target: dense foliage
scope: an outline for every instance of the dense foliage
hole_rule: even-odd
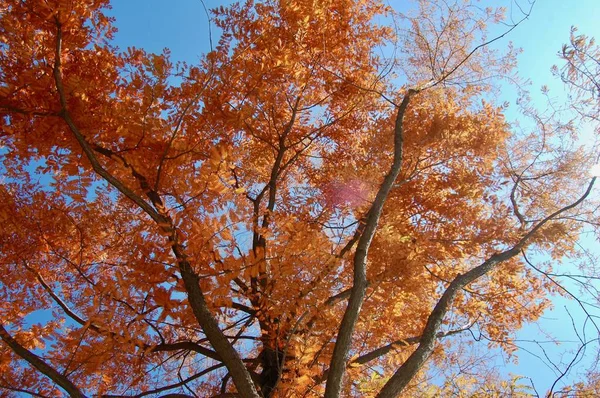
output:
[[[3,178],[0,193],[0,389],[51,396],[66,392],[72,396],[189,394],[204,397],[237,393],[242,397],[373,396],[385,397],[441,393],[426,380],[426,359],[439,364],[462,348],[449,337],[473,328],[510,352],[510,337],[525,322],[536,320],[548,305],[547,294],[558,288],[527,264],[527,251],[550,254],[554,259],[576,254],[581,225],[597,227],[598,215],[587,175],[594,153],[578,145],[578,126],[525,108],[533,123],[521,130],[509,125],[495,98],[496,82],[514,68],[514,50],[493,51],[485,29],[503,18],[502,10],[482,9],[467,2],[420,1],[412,13],[400,15],[377,0],[268,0],[221,7],[213,12],[214,23],[222,32],[217,46],[196,65],[171,62],[169,53],[151,54],[135,47],[123,51],[110,44],[115,30],[105,12],[108,0],[4,0],[0,6],[0,135]],[[594,42],[575,33],[562,53],[568,67],[555,70],[574,90],[572,108],[587,122],[597,120],[598,82],[581,67],[599,59]],[[513,382],[465,378],[462,385],[471,392],[479,381],[500,395],[521,387]],[[547,272],[551,264],[537,264]]]

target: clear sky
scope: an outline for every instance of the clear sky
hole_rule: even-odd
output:
[[[165,47],[170,49],[175,60],[195,61],[202,52],[208,51],[208,24],[201,0],[177,0],[171,3],[159,0],[117,0],[112,3],[113,10],[109,13],[117,18],[116,25],[119,29],[116,41],[122,49],[134,45],[153,52],[159,52]],[[530,18],[507,38],[525,51],[520,56],[519,70],[522,75],[529,77],[538,85],[551,83],[549,67],[557,61],[556,55],[563,43],[568,41],[571,26],[578,26],[581,33],[600,38],[600,0],[537,0]],[[212,8],[229,2],[212,0],[205,0],[206,7]],[[511,0],[484,1],[480,4],[510,5]],[[529,0],[517,0],[525,6]],[[390,0],[392,6],[401,0]],[[515,16],[519,13],[515,8]]]
[[[518,72],[520,76],[531,80],[530,88],[533,99],[541,99],[540,90],[541,85],[548,85],[551,96],[560,100],[566,98],[562,83],[551,75],[550,67],[555,64],[561,66],[557,54],[569,39],[571,27],[576,25],[579,33],[600,39],[600,0],[537,0],[530,18],[513,32],[508,39],[524,51],[519,57]],[[574,324],[582,332],[584,313],[574,301],[556,296],[553,300],[554,309],[546,312],[538,324],[525,326],[517,337],[524,340],[544,340],[546,335],[562,341],[562,345],[546,344],[541,345],[525,341],[519,343],[525,350],[518,350],[519,360],[518,365],[508,364],[507,371],[531,377],[539,393],[543,394],[561,373],[549,361],[564,364],[558,368],[564,370],[564,365],[574,358],[574,352],[580,345],[573,328]],[[598,345],[593,345],[587,352],[585,357],[574,370],[563,378],[566,382],[581,379],[584,370],[595,361],[595,356]],[[588,235],[582,238],[582,244],[598,253],[597,241]],[[579,287],[562,279],[567,287],[577,294]],[[588,323],[585,332],[593,334],[593,330]],[[564,263],[565,269],[571,265]],[[561,382],[555,390],[560,388]],[[574,318],[573,324],[570,315]]]
[[[150,52],[160,53],[165,48],[170,48],[173,60],[191,62],[197,61],[202,53],[210,52],[209,37],[209,25],[205,11],[200,0],[179,0],[173,1],[149,0],[112,0],[112,9],[109,14],[116,17],[116,25],[119,30],[115,41],[123,51],[129,46],[141,47]],[[205,3],[208,9],[227,3],[223,1],[206,0]],[[214,31],[212,35],[218,35],[218,31]],[[213,26],[213,30],[217,29]]]
[[[600,14],[600,0],[537,0],[534,6],[530,18],[513,32],[508,39],[524,50],[519,59],[519,73],[531,79],[538,86],[544,84],[551,85],[553,79],[549,71],[549,67],[558,61],[556,55],[560,50],[563,44],[568,42],[571,26],[578,26],[580,33],[600,38],[600,25],[598,21]],[[519,0],[522,4],[527,1]]]
[[[162,0],[115,0],[110,14],[117,18],[116,25],[119,30],[115,42],[122,49],[132,46],[140,47],[152,52],[161,52],[164,47],[172,51],[172,59],[193,63],[199,59],[200,55],[210,49],[208,40],[209,26],[201,0],[178,0],[169,2]],[[562,84],[550,74],[550,66],[559,63],[557,55],[563,44],[568,42],[571,26],[577,26],[580,33],[600,39],[600,0],[537,0],[530,18],[510,34],[500,46],[505,45],[509,40],[524,51],[519,57],[518,73],[523,77],[532,80],[531,89],[534,99],[542,85],[548,85],[555,96],[562,95]],[[571,322],[564,306],[568,306],[576,321],[581,320],[581,313],[573,303],[569,304],[565,299],[558,298],[554,300],[556,310],[547,312],[539,325],[527,325],[518,336],[523,339],[534,339],[545,338],[540,328],[563,340],[575,340],[575,335],[571,327]],[[532,354],[519,350],[520,362],[518,366],[507,366],[507,371],[532,377],[539,394],[544,393],[556,377],[556,373],[535,355],[545,356],[538,345],[522,343]],[[569,347],[569,342],[560,346],[544,345],[546,352],[554,360],[558,360]],[[483,1],[482,6],[503,4],[510,8],[511,0]],[[207,8],[223,5],[224,1],[205,0]],[[389,0],[390,5],[401,4],[405,7],[406,1]],[[218,40],[218,33],[213,26],[213,41]],[[528,0],[518,0],[523,7],[527,7]],[[573,357],[565,353],[562,359],[568,361]],[[515,101],[508,92],[506,100]],[[517,20],[519,11],[513,7]]]

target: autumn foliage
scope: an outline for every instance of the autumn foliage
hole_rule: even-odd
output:
[[[526,263],[526,251],[549,254],[555,259],[574,254],[581,225],[598,225],[587,172],[594,154],[577,146],[577,126],[527,108],[532,124],[519,130],[509,124],[496,100],[495,79],[513,72],[515,50],[493,51],[486,27],[503,19],[502,11],[423,0],[411,14],[399,14],[377,0],[303,0],[247,2],[213,10],[213,28],[222,30],[218,44],[195,65],[171,62],[168,51],[154,55],[137,48],[119,49],[110,44],[115,30],[106,14],[107,0],[4,0],[0,6],[0,137],[3,175],[0,200],[0,390],[51,396],[141,396],[179,393],[200,396],[285,397],[422,395],[428,359],[442,363],[452,348],[452,336],[474,327],[510,352],[510,337],[524,322],[536,320],[548,305],[547,293],[557,289]],[[589,98],[597,98],[597,83],[577,72],[577,65],[593,56],[593,41],[573,38],[587,56],[576,58],[565,46],[565,79],[579,90],[575,109],[593,121]]]

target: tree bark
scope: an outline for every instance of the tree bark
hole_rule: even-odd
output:
[[[340,326],[335,345],[326,386],[325,398],[338,398],[341,391],[348,353],[353,333],[364,299],[367,286],[366,271],[366,266],[368,251],[375,233],[387,197],[393,185],[401,170],[403,154],[403,121],[405,113],[411,98],[417,91],[409,89],[398,108],[394,130],[394,156],[392,165],[382,184],[370,209],[367,214],[364,230],[359,239],[353,262],[353,285],[347,307]]]
[[[0,338],[18,355],[58,385],[66,391],[71,397],[78,398],[85,398],[86,396],[65,376],[48,364],[42,359],[24,347],[15,340],[0,323]]]
[[[398,397],[426,361],[433,351],[437,333],[444,317],[458,292],[466,286],[485,275],[504,262],[514,257],[524,249],[532,238],[542,227],[562,213],[571,209],[581,204],[590,193],[597,177],[593,177],[584,194],[576,201],[552,213],[537,224],[511,248],[500,253],[494,254],[481,264],[465,273],[454,278],[439,300],[429,316],[418,347],[388,381],[377,396],[377,398],[391,398]]]
[[[172,246],[172,250],[177,260],[192,311],[211,344],[228,369],[241,396],[251,398],[260,398],[252,379],[241,358],[223,333],[208,307],[199,284],[199,279],[188,260],[180,243],[171,218],[160,211],[161,200],[157,193],[151,190],[144,180],[143,176],[135,175],[153,204],[147,202],[112,175],[99,163],[90,145],[72,119],[68,110],[63,86],[61,66],[62,29],[57,19],[57,31],[55,57],[53,72],[55,82],[60,99],[61,109],[60,115],[66,123],[92,165],[93,170],[135,203],[169,234],[168,238]]]

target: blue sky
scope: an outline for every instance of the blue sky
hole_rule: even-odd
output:
[[[116,17],[116,25],[119,31],[114,42],[123,50],[130,46],[140,47],[151,52],[160,53],[165,48],[170,48],[173,60],[184,61],[192,63],[199,60],[201,54],[210,50],[208,37],[209,33],[209,26],[205,11],[200,0],[179,0],[172,2],[157,0],[118,0],[112,2],[112,11],[108,13]],[[206,8],[213,8],[226,2],[206,0]],[[212,30],[217,29],[213,25]]]
[[[142,47],[148,51],[160,53],[164,47],[171,50],[173,60],[191,63],[198,61],[201,55],[210,50],[208,38],[209,26],[201,0],[180,0],[169,2],[162,0],[120,0],[113,2],[113,10],[109,13],[117,18],[116,25],[119,29],[114,42],[123,50],[130,46]],[[541,99],[539,87],[546,85],[550,88],[552,97],[565,98],[562,85],[550,72],[552,64],[560,64],[557,54],[564,43],[568,43],[571,26],[577,26],[581,34],[600,38],[600,0],[537,0],[530,17],[499,44],[500,48],[510,41],[524,50],[519,57],[518,71],[520,76],[531,81],[530,89],[534,100]],[[575,336],[565,306],[569,308],[576,321],[581,320],[581,313],[575,304],[561,298],[555,298],[555,311],[548,311],[539,325],[528,325],[518,336],[523,339],[543,338],[542,329],[563,340],[573,340]],[[532,378],[541,395],[555,379],[555,373],[538,358],[521,350],[519,366],[509,365],[505,370]],[[557,360],[569,346],[568,342],[559,347],[552,345],[544,346],[549,356]],[[481,6],[494,5],[510,5],[510,0],[481,1]],[[205,0],[207,8],[223,5],[222,1]],[[529,344],[528,348],[536,355],[543,355],[539,347]],[[514,104],[515,94],[507,91],[505,100]],[[396,3],[406,5],[405,1],[389,0],[392,7]],[[213,41],[218,41],[218,33],[213,26]],[[509,117],[517,117],[511,105]],[[528,0],[518,0],[525,7]],[[563,359],[571,360],[568,354]],[[514,8],[517,19],[519,12]],[[592,239],[585,239],[586,244]],[[498,366],[505,366],[499,361]]]
[[[116,26],[120,29],[115,41],[123,50],[128,46],[142,47],[151,52],[161,52],[163,48],[169,48],[172,52],[173,59],[192,62],[198,59],[200,54],[208,50],[208,25],[205,13],[200,0],[178,0],[174,2],[167,2],[159,0],[113,0],[111,15],[117,17]],[[549,71],[550,66],[557,62],[556,54],[568,39],[571,26],[578,26],[581,33],[596,37],[600,36],[600,25],[597,20],[600,15],[600,0],[537,0],[530,18],[507,37],[506,41],[510,40],[525,51],[519,58],[519,72],[524,76],[531,78],[536,85],[551,84],[552,77]],[[227,3],[223,1],[206,0],[205,4],[209,9]],[[510,0],[496,0],[492,1],[482,1],[481,5],[494,4],[510,4]],[[528,0],[518,0],[523,4]],[[395,0],[389,3],[394,6]]]
[[[578,26],[580,33],[591,36],[600,37],[600,25],[597,20],[600,15],[600,0],[574,0],[570,1],[552,0],[537,0],[530,18],[510,35],[509,39],[524,50],[519,59],[519,73],[531,79],[537,87],[543,84],[553,85],[553,79],[549,70],[550,66],[558,61],[556,55],[562,45],[568,41],[571,26]]]
[[[579,33],[600,39],[600,25],[597,20],[600,15],[600,0],[574,0],[570,1],[550,0],[538,0],[529,19],[508,38],[524,51],[519,57],[518,74],[532,81],[530,88],[533,99],[541,100],[540,87],[546,84],[550,89],[551,97],[561,100],[566,99],[563,84],[551,75],[550,68],[554,64],[561,65],[557,55],[563,44],[568,42],[571,27],[576,25]],[[519,344],[531,352],[519,350],[519,365],[508,364],[507,371],[527,376],[532,378],[538,391],[542,393],[548,389],[558,375],[545,357],[546,353],[553,362],[568,362],[574,358],[573,351],[580,347],[569,314],[573,316],[574,323],[581,334],[584,316],[583,312],[575,302],[561,297],[554,297],[554,309],[546,312],[538,324],[525,326],[518,337],[524,340],[533,339],[543,339],[545,333],[564,342],[559,346],[549,344],[543,345],[544,351],[536,344],[524,342]],[[564,381],[581,379],[583,370],[594,361],[596,346],[592,346],[578,368],[564,377]],[[582,244],[598,253],[598,249],[593,247],[598,243],[588,234],[582,238]],[[577,287],[567,281],[566,286],[574,292],[578,292]],[[594,330],[588,325],[585,332],[590,333]],[[563,267],[574,267],[566,262]]]

